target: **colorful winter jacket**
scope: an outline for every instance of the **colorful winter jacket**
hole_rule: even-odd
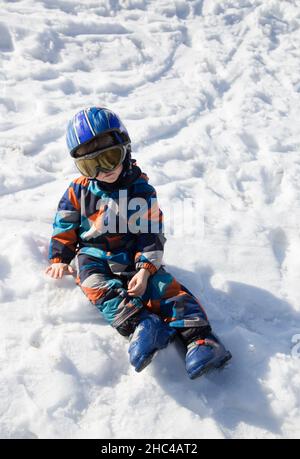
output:
[[[143,268],[148,269],[152,275],[161,267],[165,238],[163,232],[163,215],[159,208],[155,189],[148,182],[148,178],[135,164],[131,173],[120,188],[108,191],[100,185],[99,181],[81,176],[72,181],[60,201],[58,207],[53,226],[54,231],[51,240],[49,252],[49,259],[51,263],[58,262],[69,263],[79,251],[101,259],[106,259],[113,273],[120,274]]]

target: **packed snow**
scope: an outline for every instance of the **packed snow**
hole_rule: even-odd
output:
[[[295,0],[2,0],[0,15],[0,216],[1,222],[0,259],[1,344],[0,353],[0,438],[300,438],[300,291],[299,284],[300,262],[300,2]],[[202,300],[214,328],[234,356],[231,364],[225,369],[190,382],[185,372],[183,350],[174,342],[139,375],[129,366],[126,341],[106,324],[69,275],[59,282],[44,275],[54,214],[61,195],[77,173],[65,146],[65,128],[68,120],[79,108],[101,104],[117,112],[132,135],[134,156],[156,188],[163,211],[172,202],[187,198],[202,205],[202,224],[193,228],[194,234],[174,234],[169,227],[164,260],[167,268]]]

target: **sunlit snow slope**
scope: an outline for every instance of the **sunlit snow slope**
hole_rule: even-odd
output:
[[[293,342],[300,333],[300,228],[300,5],[298,0],[73,0],[2,0],[0,12],[0,308],[0,437],[5,438],[207,438],[300,437],[300,361]],[[201,298],[215,329],[233,353],[232,364],[224,370],[191,382],[185,374],[184,359],[175,343],[160,353],[148,369],[137,375],[128,363],[126,341],[107,325],[69,276],[58,282],[44,276],[53,217],[60,196],[77,173],[66,151],[64,136],[67,121],[77,110],[90,105],[105,105],[120,114],[133,140],[134,156],[157,190],[162,209],[175,199],[190,198],[203,206],[203,223],[192,236],[167,234],[165,261],[167,268]]]

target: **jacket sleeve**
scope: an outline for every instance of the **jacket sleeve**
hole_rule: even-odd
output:
[[[50,263],[60,262],[69,263],[74,258],[78,239],[78,229],[80,225],[81,216],[80,207],[80,188],[76,183],[72,182],[67,189],[61,199],[58,206],[53,225],[53,232],[49,249],[49,256],[48,256]]]
[[[161,267],[163,255],[164,245],[166,240],[163,231],[163,213],[159,207],[155,190],[151,187],[152,191],[144,200],[144,205],[140,208],[138,212],[140,219],[140,230],[137,234],[136,239],[135,268],[138,270],[142,268],[147,268],[152,275]]]

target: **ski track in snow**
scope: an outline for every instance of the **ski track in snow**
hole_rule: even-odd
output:
[[[297,438],[300,433],[299,359],[291,355],[292,337],[300,331],[299,249],[300,195],[299,174],[300,130],[300,6],[298,0],[189,0],[84,0],[2,1],[0,17],[0,212],[2,235],[0,242],[1,362],[0,389],[0,438]],[[66,152],[64,133],[67,120],[81,107],[97,104],[107,106],[119,113],[132,136],[134,155],[158,191],[162,209],[173,199],[189,197],[204,203],[204,236],[179,238],[168,234],[165,259],[168,268],[202,300],[214,327],[233,354],[232,364],[224,370],[190,382],[185,373],[183,352],[173,343],[143,372],[137,375],[129,366],[125,340],[106,324],[68,276],[59,282],[44,276],[52,222],[57,202],[76,171]]]

